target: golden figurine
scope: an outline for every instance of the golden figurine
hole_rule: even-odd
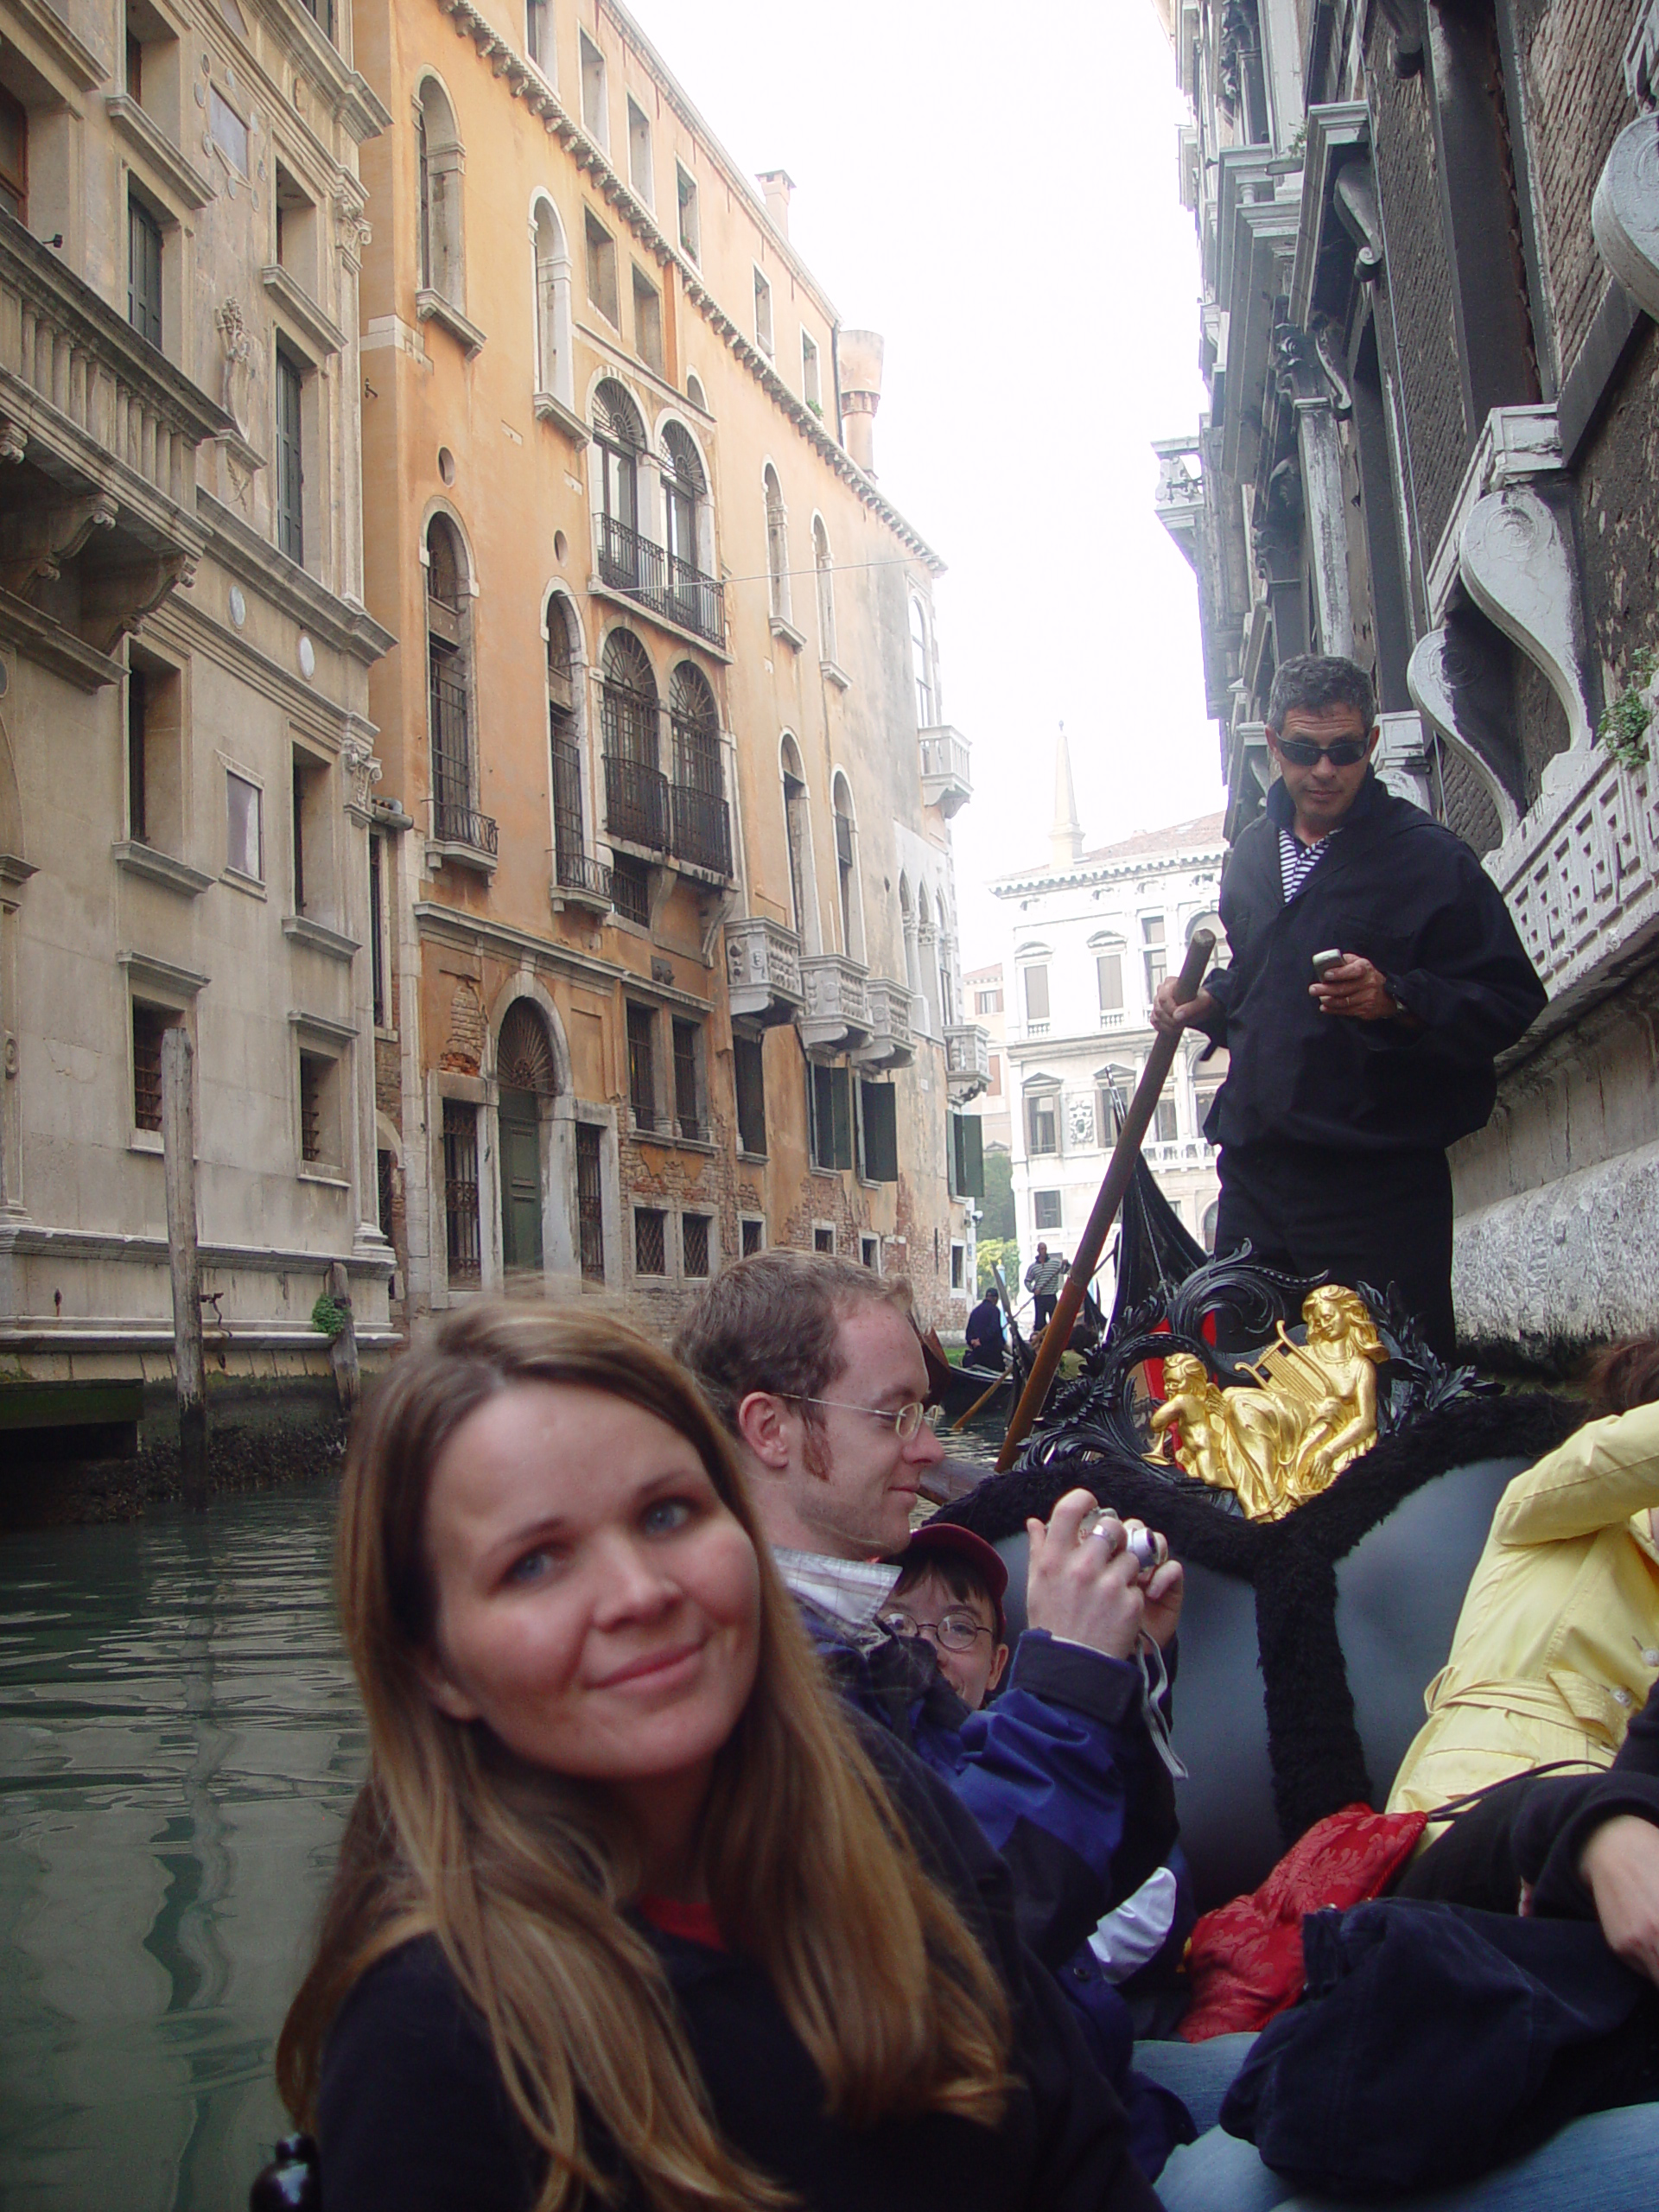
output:
[[[1164,1363],[1166,1396],[1150,1419],[1160,1459],[1173,1441],[1174,1459],[1191,1477],[1234,1491],[1245,1515],[1255,1520],[1276,1520],[1324,1489],[1375,1440],[1376,1430],[1376,1368],[1387,1357],[1367,1306],[1354,1291],[1328,1284],[1310,1292],[1302,1306],[1307,1341],[1298,1345],[1279,1324],[1276,1339],[1247,1370],[1257,1376],[1260,1387],[1219,1387],[1197,1357],[1175,1351]]]

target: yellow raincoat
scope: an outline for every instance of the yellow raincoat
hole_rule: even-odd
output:
[[[1609,1766],[1659,1674],[1659,1554],[1649,1512],[1659,1505],[1659,1403],[1592,1422],[1507,1487],[1465,1597],[1448,1662],[1425,1692],[1428,1719],[1405,1755],[1387,1809],[1429,1811],[1459,1796],[1555,1759]]]

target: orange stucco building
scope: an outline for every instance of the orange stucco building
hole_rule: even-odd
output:
[[[952,1110],[984,1082],[985,1035],[960,1017],[948,817],[969,796],[968,747],[943,720],[931,620],[938,559],[868,473],[881,343],[849,332],[787,241],[788,179],[741,176],[629,16],[601,0],[358,0],[354,59],[393,121],[362,153],[372,225],[360,292],[366,603],[398,640],[370,678],[382,777],[373,854],[375,1054],[380,1179],[404,1318],[486,1287],[607,1286],[662,1320],[708,1274],[762,1243],[836,1249],[913,1279],[923,1313],[949,1326],[970,1284],[976,1128]]]

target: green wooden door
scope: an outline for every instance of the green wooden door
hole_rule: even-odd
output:
[[[500,1136],[504,1262],[506,1268],[540,1271],[543,1265],[541,1157],[539,1101],[534,1092],[504,1089],[500,1096],[499,1122]]]

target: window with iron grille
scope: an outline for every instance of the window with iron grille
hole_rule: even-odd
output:
[[[383,1147],[377,1150],[378,1224],[383,1236],[390,1242],[393,1234],[394,1175],[393,1154],[388,1149]]]
[[[662,1210],[637,1208],[634,1214],[635,1271],[637,1275],[665,1276],[667,1272],[666,1261],[665,1214]]]
[[[1061,1193],[1058,1190],[1033,1192],[1033,1224],[1038,1230],[1058,1230],[1061,1225]]]
[[[276,365],[276,492],[278,550],[297,563],[304,563],[302,437],[302,410],[303,378],[298,366],[279,348]]]
[[[327,1160],[330,1151],[326,1116],[332,1064],[321,1057],[302,1052],[299,1054],[300,1147],[302,1161],[311,1165]]]
[[[833,1226],[815,1226],[813,1233],[814,1249],[817,1252],[833,1255],[836,1249],[836,1234]]]
[[[442,1140],[445,1186],[446,1247],[449,1283],[477,1283],[481,1276],[479,1190],[479,1169],[476,1107],[467,1102],[446,1099],[443,1103]]]
[[[687,1213],[681,1217],[683,1274],[688,1278],[705,1278],[710,1274],[710,1217],[705,1215]]]
[[[162,1039],[175,1018],[163,1010],[134,1001],[132,1007],[133,1116],[135,1128],[157,1134],[162,1127]]]
[[[766,1151],[764,1072],[764,1045],[760,1039],[734,1033],[734,1077],[740,1151],[763,1157]]]
[[[764,1249],[764,1222],[759,1218],[744,1217],[740,1224],[742,1256],[748,1257]]]
[[[585,1279],[603,1282],[605,1278],[601,1156],[601,1132],[596,1125],[580,1122],[576,1126],[576,1160],[579,1237],[581,1273]]]
[[[651,925],[651,872],[649,864],[619,853],[613,856],[611,876],[612,896],[617,914],[646,929]]]
[[[162,235],[161,225],[135,194],[129,193],[129,322],[140,335],[159,349],[162,341]]]
[[[676,1116],[680,1136],[696,1141],[704,1139],[708,1134],[699,1111],[701,1031],[696,1023],[677,1020],[673,1022],[673,1063]]]
[[[626,1022],[630,1103],[634,1126],[642,1130],[655,1130],[658,1125],[654,1058],[656,1018],[652,1009],[629,1002],[626,1011]]]

